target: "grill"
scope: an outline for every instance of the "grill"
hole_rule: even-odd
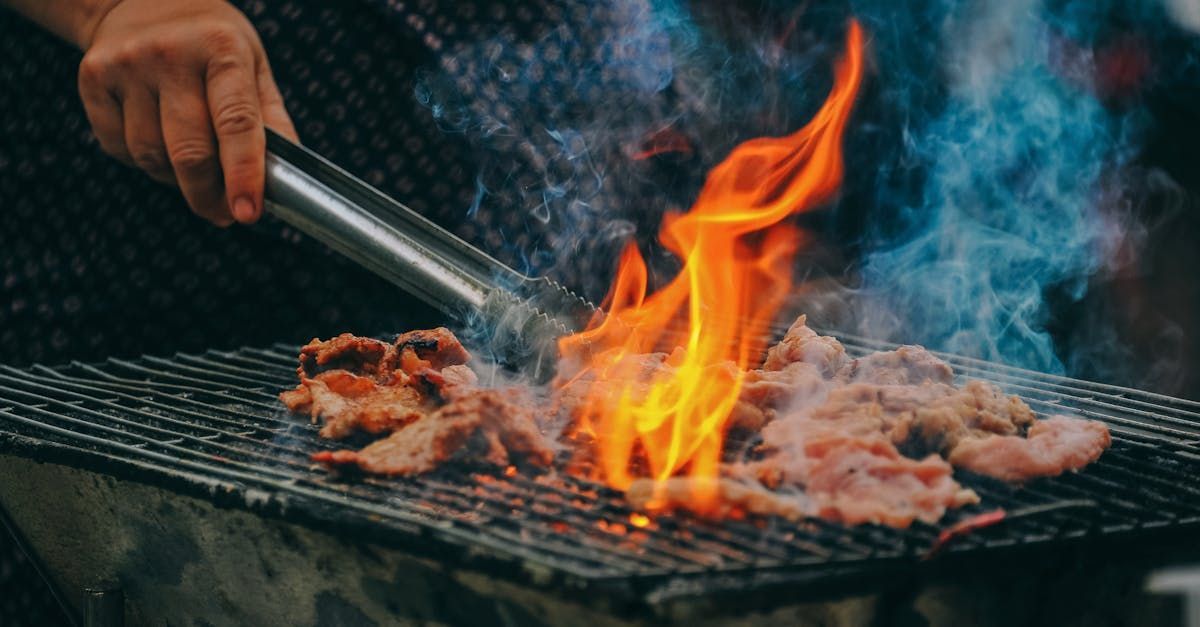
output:
[[[1110,549],[1176,541],[1184,534],[1195,534],[1200,518],[1200,403],[944,355],[960,375],[992,381],[1025,398],[1041,415],[1067,410],[1110,424],[1114,445],[1098,462],[1081,473],[1032,482],[1022,488],[959,473],[961,482],[981,494],[983,504],[951,512],[938,527],[919,523],[906,530],[866,526],[849,528],[815,519],[796,524],[776,519],[711,522],[681,514],[657,517],[644,527],[635,526],[619,492],[573,477],[515,475],[463,465],[416,479],[336,479],[308,462],[309,454],[338,445],[318,439],[315,427],[284,412],[275,395],[294,384],[294,346],[269,347],[22,369],[0,366],[0,453],[70,466],[162,488],[345,537],[362,538],[454,566],[544,589],[624,615],[655,613],[679,601],[703,599],[728,611],[765,607],[803,595],[848,593],[897,574],[952,571],[957,563],[977,566],[985,560],[1081,545]],[[1004,507],[1009,518],[941,545],[938,535],[969,517]],[[887,344],[841,335],[851,354],[893,348]]]

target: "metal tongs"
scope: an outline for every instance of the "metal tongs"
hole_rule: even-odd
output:
[[[596,312],[595,306],[550,279],[529,277],[505,265],[316,154],[267,129],[266,206],[272,214],[465,324],[480,317],[489,334],[486,340],[494,358],[542,377],[553,371],[554,339],[581,329]]]

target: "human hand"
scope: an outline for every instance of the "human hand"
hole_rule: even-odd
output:
[[[79,43],[85,52],[79,73],[79,89],[92,128],[102,148],[109,154],[143,170],[156,180],[177,185],[195,213],[220,226],[254,223],[262,214],[265,171],[265,125],[294,140],[296,135],[255,30],[243,14],[223,0],[117,0],[104,12],[99,12]]]

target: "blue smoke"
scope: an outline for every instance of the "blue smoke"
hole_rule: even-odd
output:
[[[637,196],[626,192],[636,178],[627,152],[652,128],[677,116],[676,105],[663,95],[677,71],[671,45],[679,14],[676,6],[631,0],[572,6],[547,5],[549,29],[531,39],[500,27],[492,39],[462,43],[419,79],[414,95],[444,132],[466,136],[480,158],[474,200],[464,211],[467,218],[486,220],[489,230],[503,230],[506,236],[488,241],[489,251],[533,274],[543,274],[568,265],[592,262],[596,266],[579,273],[592,282],[592,296],[602,295],[612,254],[637,230],[626,209]]]
[[[794,42],[787,51],[756,25],[742,25],[731,38],[698,21],[687,5],[673,0],[609,0],[548,5],[550,27],[532,38],[500,28],[491,39],[461,43],[420,76],[414,95],[444,132],[465,138],[480,161],[472,203],[462,209],[465,217],[483,222],[491,233],[503,228],[506,237],[489,237],[484,245],[490,252],[535,274],[549,274],[598,301],[608,289],[617,250],[634,237],[646,247],[652,273],[662,279],[674,272],[674,260],[652,249],[659,220],[665,211],[685,209],[693,201],[707,171],[741,141],[757,135],[779,135],[803,124],[827,91],[830,56],[840,51],[846,16],[830,20],[828,41]],[[671,137],[672,154],[657,158],[640,157],[659,135]]]
[[[913,105],[912,93],[926,91],[931,77],[944,77],[945,95],[939,109],[911,107],[900,155],[884,167],[896,168],[898,163],[919,163],[925,178],[915,203],[900,206],[885,228],[875,228],[861,270],[862,287],[857,303],[860,334],[908,342],[1050,372],[1065,370],[1047,328],[1050,313],[1045,298],[1050,290],[1076,301],[1085,294],[1090,278],[1107,266],[1120,223],[1102,212],[1100,198],[1105,174],[1114,172],[1130,154],[1134,127],[1127,116],[1109,112],[1089,89],[1052,64],[1064,39],[1060,32],[1083,25],[1063,18],[1073,7],[1051,9],[1041,2],[1022,0],[1009,3],[957,3],[940,6],[940,47],[922,51],[936,70],[890,77],[896,105]]]
[[[460,45],[420,81],[415,93],[441,128],[470,140],[481,160],[474,199],[463,211],[468,218],[502,214],[490,251],[532,273],[551,273],[597,300],[608,286],[616,251],[632,237],[642,238],[650,265],[671,265],[649,245],[663,211],[690,206],[706,172],[738,143],[754,136],[784,134],[804,124],[828,92],[830,60],[841,52],[847,18],[859,17],[869,31],[871,66],[847,139],[846,195],[835,212],[867,209],[851,240],[862,260],[848,272],[855,290],[837,292],[855,310],[846,324],[865,335],[912,343],[1051,372],[1065,370],[1047,328],[1052,321],[1047,297],[1080,300],[1094,277],[1112,269],[1113,252],[1136,227],[1101,201],[1121,193],[1105,187],[1136,151],[1140,123],[1135,110],[1108,107],[1094,95],[1089,47],[1100,39],[1118,0],[913,0],[850,0],[849,6],[765,1],[761,20],[735,3],[684,3],[673,0],[607,0],[565,4],[546,19],[555,25],[530,41],[502,29],[493,39]],[[669,159],[634,160],[632,153],[661,130],[691,141],[688,150]],[[1120,9],[1135,17],[1151,11]]]

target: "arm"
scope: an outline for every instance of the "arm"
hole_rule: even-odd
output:
[[[225,0],[0,0],[85,51],[77,84],[94,133],[103,149],[114,157],[142,169],[157,180],[178,185],[194,212],[219,225],[254,222],[262,214],[265,171],[265,124],[295,140],[295,133],[273,78],[261,43],[250,22]]]

